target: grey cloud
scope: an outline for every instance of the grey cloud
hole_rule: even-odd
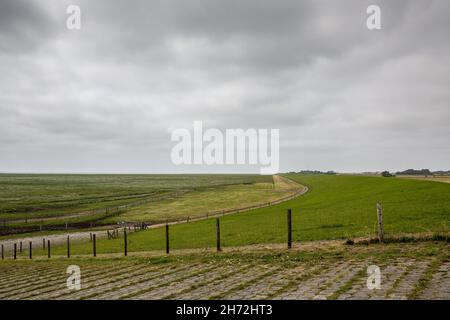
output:
[[[34,50],[40,45],[55,34],[56,29],[54,20],[50,13],[48,12],[36,1],[14,0],[2,0],[0,3],[0,53],[5,52],[13,54],[24,53]]]
[[[193,120],[203,120],[206,127],[229,128],[281,128],[281,170],[312,169],[358,170],[399,169],[416,166],[445,170],[449,163],[450,135],[448,124],[450,117],[450,66],[448,61],[450,24],[448,17],[449,1],[376,1],[382,8],[382,31],[370,31],[365,27],[366,9],[372,1],[349,0],[345,1],[264,1],[174,0],[142,1],[24,1],[0,0],[0,171],[116,171],[120,172],[149,171],[211,170],[211,168],[177,168],[170,164],[170,130],[179,127],[191,128]],[[70,31],[65,28],[65,7],[73,2],[82,8],[82,30]],[[414,157],[412,149],[420,147],[423,155]]]

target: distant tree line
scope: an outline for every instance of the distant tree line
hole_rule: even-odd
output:
[[[396,172],[397,175],[419,175],[423,176],[434,175],[450,175],[450,170],[446,171],[441,171],[443,170],[437,171],[431,171],[428,169],[422,169],[418,170],[414,169],[406,169],[408,170],[400,171]]]
[[[297,172],[293,171],[289,172],[290,173],[303,174],[308,175],[325,174],[330,175],[334,175],[337,173],[333,171],[329,171],[323,172],[325,171],[311,170],[302,170]]]

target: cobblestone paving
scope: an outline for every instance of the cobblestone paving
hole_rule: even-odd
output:
[[[313,262],[306,262],[301,259],[284,263],[276,259],[255,261],[251,259],[238,260],[207,260],[195,259],[179,261],[175,259],[161,262],[149,262],[143,259],[84,260],[78,261],[82,274],[82,290],[72,291],[68,289],[66,283],[68,275],[66,271],[69,262],[60,260],[44,261],[31,265],[24,262],[16,265],[12,262],[8,264],[0,264],[0,299],[181,299],[360,299],[450,299],[450,263],[448,259],[424,255],[420,256],[390,257],[375,261],[369,256],[356,257],[349,255],[346,259],[318,260]],[[367,288],[367,267],[372,264],[379,265],[381,272],[381,288],[371,290]]]
[[[328,267],[319,268],[322,269],[318,275],[310,277],[304,281],[302,281],[292,289],[276,296],[275,299],[288,300],[304,300],[318,298],[318,294],[323,290],[325,295],[325,288],[337,282],[348,273],[352,274],[360,270],[361,266],[358,264],[351,265],[351,262],[346,261],[342,263],[337,263]]]
[[[422,299],[445,300],[450,299],[450,262],[446,262],[441,264],[436,273],[434,273],[428,287],[425,289],[420,297]]]

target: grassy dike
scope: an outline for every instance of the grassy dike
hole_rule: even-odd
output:
[[[375,205],[377,201],[382,203],[384,210],[385,235],[395,235],[403,233],[448,232],[450,223],[450,184],[446,184],[434,182],[380,177],[315,175],[308,176],[292,174],[286,176],[309,187],[310,191],[299,198],[274,206],[222,217],[221,226],[222,246],[235,246],[265,243],[280,243],[286,241],[286,208],[293,209],[293,241],[300,241],[347,238],[375,235],[376,215]],[[215,219],[206,220],[170,226],[170,237],[171,249],[215,247]],[[165,250],[164,228],[159,228],[128,234],[128,251]],[[97,253],[123,252],[123,237],[116,240],[99,239],[97,246]],[[92,252],[92,243],[86,242],[72,245],[71,251],[73,255],[80,254],[88,254]],[[65,255],[65,246],[52,248],[53,255]],[[36,254],[44,254],[43,250],[36,250]]]

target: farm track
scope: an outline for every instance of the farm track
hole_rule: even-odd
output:
[[[450,264],[448,260],[449,244],[410,244],[362,247],[343,247],[345,254],[337,258],[332,256],[312,261],[295,259],[286,263],[277,255],[275,259],[265,260],[260,258],[275,251],[249,249],[257,260],[238,258],[241,252],[235,252],[231,258],[220,259],[220,254],[211,259],[206,256],[189,256],[188,260],[180,256],[161,262],[154,262],[149,258],[142,257],[114,258],[87,258],[71,260],[7,261],[0,263],[0,299],[131,299],[135,300],[170,299],[311,299],[408,299],[412,298],[425,299],[450,299]],[[65,270],[69,264],[76,264],[80,266],[82,274],[82,289],[78,291],[70,291],[66,286],[67,275]],[[374,264],[381,268],[381,288],[371,290],[367,289],[367,267]],[[398,254],[379,257],[386,248],[396,248]],[[430,255],[425,253],[429,247],[433,249],[439,248],[445,255]],[[333,250],[334,246],[321,246],[328,250]],[[307,253],[313,251],[303,248]]]

